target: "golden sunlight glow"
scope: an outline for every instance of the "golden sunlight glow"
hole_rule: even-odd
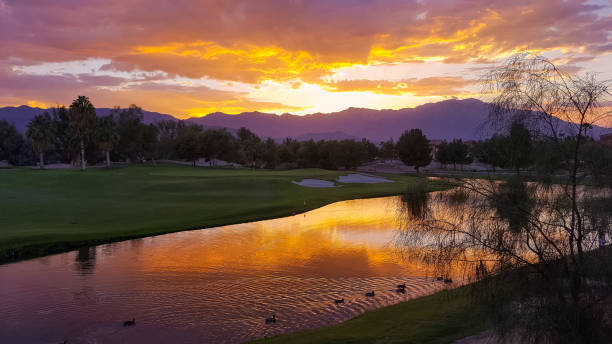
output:
[[[147,110],[167,113],[182,118],[192,115],[201,116],[211,112],[237,113],[247,111],[306,113],[339,111],[352,106],[377,109],[399,109],[455,97],[480,96],[474,84],[482,71],[512,54],[528,50],[556,60],[573,71],[590,71],[603,74],[602,79],[612,79],[608,21],[612,6],[558,0],[552,5],[539,1],[453,4],[434,2],[361,2],[357,5],[341,2],[326,2],[288,1],[273,5],[256,2],[224,2],[223,6],[212,6],[209,2],[187,1],[188,6],[160,5],[152,1],[144,12],[140,1],[124,0],[114,6],[99,8],[100,14],[113,29],[90,32],[91,23],[81,22],[70,24],[55,19],[63,15],[60,8],[15,2],[6,5],[0,14],[15,41],[6,41],[6,53],[0,59],[0,105],[29,104],[42,107],[69,102],[77,94],[88,94],[100,108],[136,103]],[[3,13],[31,13],[39,25],[23,28],[20,18]],[[117,15],[117,8],[123,13],[141,12],[128,21]],[[87,39],[78,39],[65,32],[87,34]],[[88,5],[83,1],[73,4],[76,10]]]
[[[51,106],[47,104],[46,103],[35,100],[28,100],[26,104],[31,107],[45,108],[49,108]]]

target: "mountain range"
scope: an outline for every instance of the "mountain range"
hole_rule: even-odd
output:
[[[434,103],[429,103],[413,108],[394,110],[378,110],[359,108],[350,108],[336,113],[319,113],[301,116],[289,114],[280,115],[257,112],[249,112],[233,115],[216,112],[203,117],[186,119],[185,121],[202,125],[206,127],[224,127],[233,131],[241,127],[245,127],[262,137],[271,137],[279,140],[288,137],[304,140],[366,138],[376,142],[392,138],[397,139],[405,129],[420,128],[429,139],[457,139],[470,140],[488,137],[490,133],[483,126],[488,116],[488,104],[476,99],[453,99]],[[0,118],[14,123],[19,131],[25,132],[27,123],[36,115],[42,113],[45,109],[21,106],[0,108]],[[144,110],[144,123],[153,123],[163,120],[176,120],[174,116]],[[596,138],[603,134],[612,132],[612,128],[595,127],[591,134]],[[97,108],[97,114],[104,117],[110,113],[111,108]]]
[[[27,125],[31,119],[32,119],[37,115],[50,110],[41,108],[23,105],[18,107],[4,107],[0,108],[0,120],[4,120],[14,124],[19,132],[25,133]],[[143,111],[143,120],[146,124],[153,123],[163,120],[177,120],[176,118],[170,115],[147,111]],[[96,114],[99,116],[105,116],[109,115],[112,109],[110,108],[96,108]]]

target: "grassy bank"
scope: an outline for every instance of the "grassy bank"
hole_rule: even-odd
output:
[[[484,307],[474,304],[467,286],[456,290],[445,291],[371,311],[334,326],[297,332],[259,340],[252,343],[267,344],[293,343],[291,344],[310,343],[328,344],[337,343],[378,343],[417,343],[422,344],[447,343],[479,333],[487,329],[486,313]]]
[[[413,176],[386,175],[396,183],[364,184],[346,184],[341,187],[325,189],[307,188],[296,185],[291,181],[307,178],[332,180],[347,172],[310,169],[282,171],[212,168],[194,168],[186,166],[161,165],[156,167],[148,166],[134,166],[112,169],[90,169],[85,172],[74,170],[5,169],[0,171],[0,263],[59,252],[83,246],[189,229],[202,228],[278,217],[309,210],[340,200],[393,195],[416,183],[428,183],[431,190],[445,188],[444,184]]]

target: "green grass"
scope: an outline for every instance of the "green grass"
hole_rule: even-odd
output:
[[[156,167],[148,166],[133,166],[113,169],[61,170],[9,169],[0,170],[0,263],[64,251],[82,246],[189,229],[209,227],[278,217],[309,210],[341,200],[398,194],[414,183],[428,183],[430,190],[443,189],[445,184],[413,176],[385,175],[396,183],[364,184],[346,184],[341,187],[324,189],[301,187],[290,182],[306,178],[314,178],[331,180],[348,172],[311,169],[280,171],[216,168],[195,168],[187,166],[161,165]]]
[[[479,333],[487,329],[486,312],[483,306],[475,304],[469,293],[468,286],[453,290],[445,291],[371,311],[334,326],[297,332],[259,340],[252,343],[269,344],[290,343],[294,344],[307,343],[332,344],[343,343],[375,343],[379,344],[388,343],[417,343],[421,344],[447,343]]]
[[[309,210],[340,200],[384,196],[397,194],[419,183],[425,183],[430,191],[448,188],[448,184],[419,177],[402,175],[384,175],[396,183],[364,184],[346,184],[337,188],[305,188],[291,182],[305,178],[332,180],[348,172],[311,169],[279,171],[214,168],[194,168],[186,166],[162,165],[156,167],[146,166],[134,166],[113,169],[59,170],[4,169],[0,173],[0,263],[63,251],[83,246],[189,229],[209,227],[279,217]],[[463,289],[440,293],[366,313],[339,325],[260,340],[261,343],[445,343],[485,330],[483,310],[471,303]]]

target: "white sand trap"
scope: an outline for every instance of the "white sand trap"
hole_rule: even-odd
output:
[[[335,187],[335,186],[334,182],[316,179],[303,179],[303,180],[299,182],[295,181],[292,182],[296,184],[304,187],[319,188],[326,188]]]
[[[342,183],[390,183],[394,182],[394,181],[379,177],[369,175],[357,174],[350,174],[346,176],[339,176],[337,180]]]

